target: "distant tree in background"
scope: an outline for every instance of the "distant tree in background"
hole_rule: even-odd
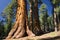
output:
[[[41,28],[45,31],[43,32],[48,32],[48,30],[49,26],[47,21],[49,20],[47,19],[49,15],[48,15],[46,7],[47,6],[43,3],[42,5],[41,3],[40,10],[40,22]]]
[[[59,6],[58,5],[60,2],[60,0],[51,0],[51,2],[53,6],[53,12],[52,10],[54,21],[55,31],[58,31],[58,27],[57,16],[57,12],[55,10],[57,9],[55,8]]]

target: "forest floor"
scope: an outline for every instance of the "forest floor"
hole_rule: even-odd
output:
[[[60,31],[56,32],[52,32],[45,34],[44,34],[40,36],[31,37],[29,36],[17,39],[3,39],[6,40],[60,40]]]

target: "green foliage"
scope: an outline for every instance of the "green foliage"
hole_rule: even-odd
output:
[[[45,17],[46,15],[47,17],[46,12],[47,14],[46,5],[44,4],[42,4],[40,8],[40,20],[42,24]]]
[[[45,32],[49,31],[53,31],[54,29],[53,18],[52,14],[50,17],[47,12],[46,6],[43,2],[43,4],[41,4],[40,9],[40,24],[43,31],[45,30]]]
[[[51,0],[54,5],[60,3],[60,0]]]
[[[47,23],[48,22],[50,32],[52,30],[54,30],[53,18],[52,14],[51,16],[50,16],[46,19],[48,19]]]
[[[40,9],[40,13],[44,11],[46,11],[46,6],[43,2],[43,4],[41,4]]]
[[[4,26],[4,31],[6,36],[9,32],[11,28],[14,23],[16,12],[17,5],[17,1],[16,0],[12,0],[10,4],[9,3],[7,7],[6,7],[2,13],[2,16],[5,20],[4,24],[5,22]]]
[[[16,0],[12,0],[12,2],[10,4],[8,4],[8,6],[4,9],[4,11],[3,11],[3,15],[6,15],[6,17],[10,16],[12,18],[11,16],[13,16],[14,19],[15,13],[16,12],[17,4]],[[10,16],[10,15],[12,15]]]
[[[46,7],[45,3],[44,5],[43,3],[40,7],[40,23],[42,30],[46,32],[47,29],[45,28],[48,28],[48,21],[47,23],[48,19],[47,19],[49,15],[48,15]],[[45,31],[45,29],[46,29],[46,30]]]
[[[4,26],[3,21],[4,20],[0,21],[0,40],[4,35]]]

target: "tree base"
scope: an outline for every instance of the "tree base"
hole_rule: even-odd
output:
[[[33,37],[29,36],[17,39],[3,39],[6,40],[56,40],[56,39],[60,40],[60,33],[59,35],[60,31],[57,32],[53,32],[49,33],[39,36],[38,36]]]

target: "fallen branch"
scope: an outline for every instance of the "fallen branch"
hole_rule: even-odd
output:
[[[52,38],[60,36],[60,31],[56,32],[52,32],[39,36],[32,37],[30,36],[17,39],[4,39],[7,40],[30,40],[28,39],[32,40],[43,39],[44,39]]]

